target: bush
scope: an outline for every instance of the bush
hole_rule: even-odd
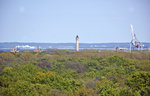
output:
[[[51,71],[44,73],[39,72],[35,78],[33,82],[36,83],[45,84],[50,86],[51,88],[56,89],[68,91],[73,92],[76,90],[78,90],[78,88],[82,87],[82,83],[81,85],[78,81],[77,83],[74,79],[67,79],[60,76],[53,72],[49,72]]]
[[[75,61],[76,62],[67,61],[69,62],[65,62],[65,67],[68,69],[76,70],[76,72],[81,73],[85,72],[89,69],[87,67],[79,62]]]
[[[51,63],[46,60],[41,60],[40,62],[39,60],[38,66],[42,68],[42,69],[46,68],[50,68],[52,64],[53,63]]]
[[[150,95],[150,73],[146,72],[137,72],[135,73],[130,76],[129,77],[126,81],[126,84],[135,91],[138,91],[142,96],[146,96]]]

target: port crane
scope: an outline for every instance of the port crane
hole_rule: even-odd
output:
[[[130,53],[132,49],[132,48],[136,48],[141,50],[144,46],[141,42],[137,41],[139,40],[137,39],[133,29],[133,25],[131,24],[130,24],[132,36],[132,39],[130,45]]]

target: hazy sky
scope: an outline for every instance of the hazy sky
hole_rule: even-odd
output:
[[[133,24],[134,30],[138,39],[143,42],[150,42],[150,0],[0,0],[0,42],[47,42],[56,43],[61,42],[66,43],[71,42],[75,42],[75,36],[79,34],[79,41],[83,43],[96,43],[117,42],[131,42],[131,33],[130,24]]]

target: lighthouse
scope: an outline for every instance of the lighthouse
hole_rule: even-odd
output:
[[[79,38],[77,34],[76,39],[76,52],[80,51],[79,50]]]

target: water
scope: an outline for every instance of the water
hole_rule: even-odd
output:
[[[50,49],[62,49],[71,50],[75,50],[75,43],[26,43],[10,42],[2,42],[4,43],[0,43],[0,51],[9,51],[13,49],[15,45],[18,48],[16,49],[20,51],[27,50],[35,50],[37,49],[37,45],[38,47],[39,45],[41,50]],[[116,47],[123,48],[125,50],[129,50],[130,46],[130,43],[79,43],[79,49],[81,50],[86,49],[90,49],[105,50],[115,50]],[[142,49],[146,49],[150,48],[150,43],[142,43],[144,44],[144,48]]]

